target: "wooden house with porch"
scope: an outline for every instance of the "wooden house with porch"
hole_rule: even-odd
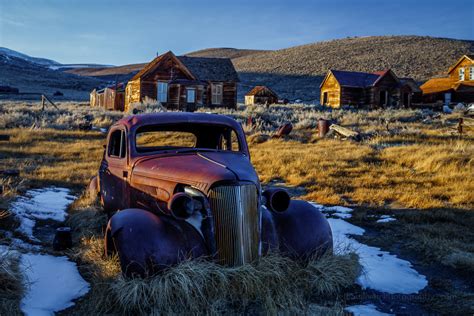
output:
[[[459,102],[470,103],[474,102],[474,55],[464,55],[451,67],[449,69],[446,77],[437,78],[433,78],[424,83],[421,87],[423,94],[423,102],[430,103],[442,102],[446,104],[453,102]]]
[[[264,105],[274,104],[278,102],[278,96],[274,91],[269,88],[265,86],[255,86],[254,88],[245,95],[245,105],[263,104]]]
[[[131,104],[140,102],[146,97],[159,101],[165,108],[176,110],[194,111],[199,106],[236,108],[237,100],[237,88],[238,76],[229,58],[213,58],[176,56],[170,51],[157,57],[148,64],[131,79],[126,86],[125,111],[129,110]]]
[[[414,80],[407,78],[401,80],[396,76],[394,72],[389,69],[387,70],[371,73],[347,71],[330,70],[324,79],[320,86],[320,101],[322,105],[333,107],[337,108],[344,105],[363,106],[374,108],[394,106],[411,106],[414,93],[420,91],[413,84]]]

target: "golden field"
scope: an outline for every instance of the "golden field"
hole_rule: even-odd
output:
[[[426,266],[434,264],[447,269],[455,269],[461,279],[474,271],[474,213],[474,135],[468,129],[465,135],[456,135],[454,128],[459,114],[425,117],[420,111],[408,110],[369,111],[365,112],[308,110],[297,106],[286,108],[274,106],[267,110],[259,108],[244,108],[237,111],[219,111],[241,120],[248,137],[252,161],[263,183],[283,182],[286,186],[304,188],[303,199],[329,205],[344,205],[356,208],[353,223],[380,233],[361,237],[367,243],[390,249],[396,245],[399,252],[416,258],[417,265]],[[3,179],[4,191],[0,201],[0,208],[7,209],[12,198],[30,188],[54,185],[72,188],[76,194],[81,194],[92,176],[96,175],[102,154],[106,135],[98,131],[82,131],[78,129],[85,114],[93,115],[92,125],[105,128],[120,117],[120,113],[109,113],[73,103],[60,105],[61,113],[40,113],[38,104],[0,104],[0,123],[5,128],[0,132],[11,137],[9,142],[0,142],[0,169],[20,169],[20,177]],[[177,274],[181,273],[186,285],[200,275],[186,264],[162,278],[145,281],[129,281],[121,279],[116,259],[103,259],[101,237],[106,219],[95,202],[83,197],[70,206],[69,225],[74,228],[76,247],[68,255],[78,263],[82,274],[92,285],[92,291],[69,311],[74,314],[90,314],[98,311],[95,307],[102,304],[100,312],[124,312],[135,313],[176,312],[176,310],[161,310],[155,308],[170,298],[163,295],[144,307],[137,303],[153,291],[152,282],[166,282],[171,288],[183,285],[177,281]],[[321,262],[322,266],[300,267],[300,273],[326,280],[329,296],[343,296],[357,274],[356,259],[331,257]],[[445,292],[436,299],[444,304],[435,305],[429,298],[420,303],[434,308],[438,312],[453,310],[472,299],[473,294],[468,292],[456,299],[458,289],[448,284],[448,280],[442,278],[437,284]],[[317,137],[316,120],[322,117],[364,134],[361,141]],[[315,302],[316,313],[341,313],[344,299],[327,298]],[[280,301],[288,293],[279,291],[277,296],[268,295],[265,307],[273,311],[291,308]],[[256,281],[260,290],[265,291],[276,285],[263,276],[257,279],[241,279],[234,281],[245,287]],[[279,139],[271,137],[278,126],[287,121],[292,122],[295,128],[289,137]],[[389,214],[396,217],[398,221],[376,226],[371,218],[372,214]],[[219,270],[223,274],[207,282],[220,282],[221,289],[228,287],[229,275]],[[202,288],[203,299],[217,299],[216,293],[209,288]],[[282,287],[295,275],[283,272],[278,286]],[[241,273],[263,275],[265,271],[261,266]],[[324,264],[338,266],[328,275],[308,271],[324,271],[328,267]],[[13,229],[16,223],[3,221],[0,229]],[[297,297],[294,306],[300,306],[308,301],[306,297]],[[352,271],[345,281],[339,278],[340,271]],[[134,291],[134,301],[129,301],[121,294]],[[262,264],[282,265],[279,257]],[[249,291],[245,299],[255,300],[256,293]],[[246,120],[249,116],[254,118],[253,125],[247,125]],[[223,307],[217,304],[212,310],[220,313]],[[19,126],[10,117],[21,117]],[[12,287],[18,296],[22,286]],[[219,304],[224,304],[228,298],[219,297]],[[194,305],[205,310],[208,305]],[[9,240],[0,232],[0,239]],[[238,292],[243,289],[236,287],[231,290]],[[98,295],[104,291],[108,292],[106,296]],[[203,264],[202,269],[210,268]]]

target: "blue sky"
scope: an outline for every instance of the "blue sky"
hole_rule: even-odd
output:
[[[116,65],[149,61],[159,52],[171,50],[177,54],[210,47],[229,47],[267,49],[277,49],[324,40],[354,36],[387,35],[423,35],[473,40],[474,36],[474,1],[458,0],[441,1],[411,0],[391,1],[377,0],[342,1],[258,0],[251,1],[161,0],[111,1],[89,0],[0,0],[0,45],[34,56],[49,58],[65,63],[84,62],[112,64]]]

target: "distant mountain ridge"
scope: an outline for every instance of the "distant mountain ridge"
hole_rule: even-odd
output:
[[[39,65],[45,66],[49,66],[60,65],[60,63],[50,59],[34,57],[18,52],[14,50],[3,47],[0,47],[0,55],[2,55],[10,57],[14,57],[25,60],[32,63]]]
[[[53,70],[63,70],[75,68],[87,68],[108,67],[113,67],[113,65],[91,64],[87,63],[71,64],[63,64],[53,60],[45,58],[33,57],[23,53],[4,47],[0,47],[0,54],[7,57],[12,57],[24,60],[31,63],[41,66],[48,67]]]

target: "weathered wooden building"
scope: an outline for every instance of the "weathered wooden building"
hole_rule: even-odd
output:
[[[276,93],[274,91],[269,88],[265,86],[255,86],[254,88],[245,95],[245,104],[247,105],[260,104],[273,104],[278,102],[278,97]]]
[[[346,71],[330,70],[319,87],[321,92],[320,99],[321,104],[332,107],[339,107],[343,105],[366,106],[374,108],[378,107],[401,106],[411,106],[414,93],[420,92],[418,88],[413,87],[414,80],[407,78],[400,80],[390,69],[383,71],[370,73]]]
[[[124,83],[119,83],[121,84],[106,87],[98,90],[94,89],[90,94],[90,106],[97,107],[102,107],[108,110],[124,111],[125,101],[125,94]]]
[[[237,88],[238,76],[229,58],[211,58],[180,56],[176,56],[170,51],[157,57],[136,74],[127,84],[125,98],[125,111],[129,110],[131,104],[140,102],[147,97],[158,101],[168,109],[192,111],[198,106],[237,108]]]
[[[464,55],[451,67],[449,69],[446,77],[438,78],[433,78],[424,83],[421,87],[423,94],[423,102],[428,103],[443,102],[447,104],[451,102],[462,102],[469,103],[474,102],[474,55]]]

